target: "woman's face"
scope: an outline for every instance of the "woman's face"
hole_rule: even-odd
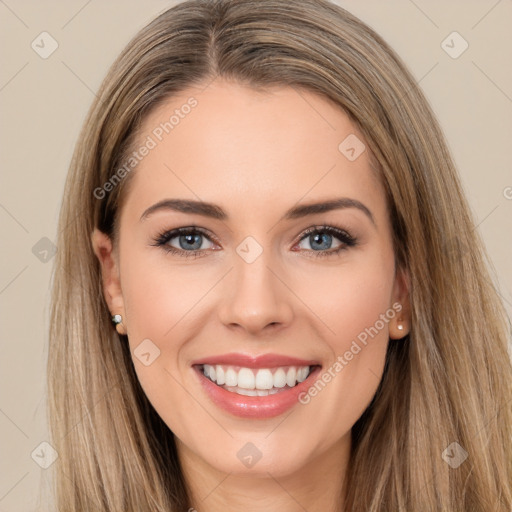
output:
[[[362,135],[339,108],[313,93],[283,87],[264,92],[219,80],[204,88],[191,88],[160,106],[146,118],[141,129],[134,173],[121,213],[118,253],[112,256],[113,267],[108,267],[110,241],[97,231],[92,238],[97,255],[104,254],[105,291],[112,313],[122,314],[138,378],[150,402],[178,439],[180,453],[224,472],[283,475],[298,471],[321,454],[346,452],[350,444],[350,429],[371,401],[381,379],[389,337],[400,338],[407,332],[405,313],[406,292],[400,273],[396,276],[391,231],[384,190],[371,166]],[[405,328],[397,329],[397,319],[401,319]]]

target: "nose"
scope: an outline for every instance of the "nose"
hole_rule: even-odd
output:
[[[222,295],[222,302],[218,310],[218,315],[221,322],[230,329],[245,330],[248,334],[256,335],[276,330],[290,324],[293,317],[293,311],[291,302],[293,294],[286,285],[284,277],[280,272],[273,269],[266,257],[266,250],[253,263],[248,263],[235,254],[233,269],[224,281],[224,289]]]

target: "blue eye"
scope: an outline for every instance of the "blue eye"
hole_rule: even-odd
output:
[[[300,241],[301,242],[308,241],[311,249],[307,249],[316,253],[315,256],[322,257],[338,254],[342,251],[357,244],[357,240],[344,230],[330,226],[318,226],[307,229]],[[337,239],[340,243],[333,249],[332,247],[333,239]]]
[[[186,228],[180,228],[160,234],[156,239],[154,245],[161,246],[165,251],[186,257],[196,257],[206,255],[206,249],[203,245],[204,238],[208,239],[209,238],[203,230],[195,227],[188,227]],[[174,247],[170,242],[177,238],[178,247]]]
[[[187,227],[179,228],[161,233],[155,240],[153,245],[162,247],[166,252],[175,254],[184,257],[201,257],[207,255],[211,247],[204,247],[205,240],[211,241],[211,236],[205,231],[192,225],[192,227]],[[314,253],[314,257],[319,257],[332,256],[338,254],[342,251],[357,244],[357,240],[346,231],[342,229],[331,226],[315,226],[305,231],[300,239],[299,244],[305,241],[309,242],[310,248],[304,249],[308,252]],[[338,240],[338,245],[332,248],[334,238]]]

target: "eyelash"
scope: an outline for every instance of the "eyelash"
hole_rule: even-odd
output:
[[[186,258],[191,257],[195,258],[204,256],[207,250],[184,251],[168,245],[169,240],[181,235],[202,235],[215,242],[215,238],[210,236],[206,231],[201,228],[192,226],[190,227],[184,227],[160,233],[151,245],[161,247],[164,251]],[[324,257],[337,255],[348,248],[356,246],[358,242],[356,238],[351,235],[344,229],[333,226],[322,225],[309,228],[304,231],[298,243],[302,241],[312,234],[321,233],[332,235],[337,238],[343,243],[337,248],[333,250],[320,251],[306,250],[308,252],[314,252],[316,257]]]

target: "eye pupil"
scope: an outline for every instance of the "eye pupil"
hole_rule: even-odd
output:
[[[322,238],[323,239],[325,240],[325,237],[330,237],[332,236],[326,233],[315,233],[312,237],[315,244],[317,243],[321,243]],[[322,249],[327,249],[331,246],[330,245],[328,238],[326,243],[328,247],[319,247]],[[311,244],[312,249],[313,248],[313,244]]]
[[[180,238],[180,245],[184,248],[188,248],[199,249],[201,246],[201,236],[203,235],[197,234],[189,234],[187,235],[182,235]],[[191,247],[195,244],[193,243],[198,243],[197,247]],[[182,243],[185,239],[184,245],[182,245]]]

